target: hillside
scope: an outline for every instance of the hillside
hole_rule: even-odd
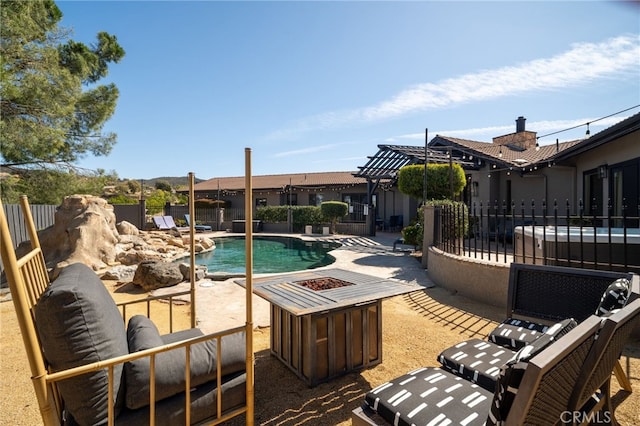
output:
[[[169,183],[172,188],[176,189],[183,188],[188,186],[188,176],[182,176],[180,177],[158,177],[150,179],[145,179],[144,182],[145,187],[150,186],[155,186],[156,181],[165,181]],[[206,179],[198,179],[196,176],[195,183],[203,182]]]

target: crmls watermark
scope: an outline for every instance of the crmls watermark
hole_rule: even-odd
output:
[[[565,411],[561,413],[560,419],[562,423],[575,423],[582,424],[580,423],[595,424],[610,424],[612,420],[611,412],[607,411],[601,411],[589,413],[584,412],[580,411]]]

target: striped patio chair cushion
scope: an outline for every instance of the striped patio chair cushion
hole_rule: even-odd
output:
[[[494,343],[479,339],[474,339],[462,342],[443,351],[438,357],[438,361],[442,364],[445,369],[492,392],[495,390],[495,386],[501,367],[505,365],[514,356],[516,352],[507,348],[498,345]]]
[[[484,425],[490,410],[493,393],[439,368],[423,368],[399,377],[381,385],[368,392],[365,397],[365,404],[391,424],[401,426],[436,424],[443,424]]]
[[[615,281],[606,289],[596,310],[595,315],[602,316],[606,316],[612,313],[612,311],[623,308],[626,304],[629,298],[631,291],[631,284],[629,280],[625,278],[620,278]]]
[[[502,425],[507,417],[519,388],[526,369],[527,363],[531,358],[562,336],[567,333],[573,328],[577,326],[576,320],[568,319],[560,322],[551,327],[535,341],[519,350],[501,369],[497,379],[494,401],[491,407],[491,413],[489,417],[490,424]]]
[[[516,351],[537,339],[542,333],[546,332],[549,326],[547,325],[514,318],[509,318],[505,320],[488,335],[488,340],[498,345],[506,347]]]
[[[490,342],[478,339],[472,339],[458,344],[445,350],[438,356],[438,360],[447,370],[468,380],[490,391],[494,391],[501,367],[517,358],[526,361],[573,328],[578,324],[572,319],[568,319],[557,323],[550,327],[543,333],[538,335],[537,339],[524,347],[517,352]]]

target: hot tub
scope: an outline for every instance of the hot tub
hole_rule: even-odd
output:
[[[514,260],[517,262],[580,267],[584,266],[588,268],[640,272],[640,228],[607,228],[552,226],[519,226],[514,228],[515,242],[515,253]]]

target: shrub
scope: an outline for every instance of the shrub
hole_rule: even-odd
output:
[[[348,204],[344,202],[336,201],[328,201],[321,203],[320,207],[322,214],[325,218],[331,222],[331,232],[334,233],[335,231],[335,225],[339,218],[346,216],[348,213]]]
[[[293,232],[301,232],[304,228],[305,225],[311,225],[323,223],[324,221],[320,208],[316,206],[265,206],[263,207],[259,207],[256,211],[255,218],[266,223],[280,223],[287,222],[289,208],[291,209],[293,226]]]
[[[468,207],[462,202],[447,200],[429,200],[426,204],[441,210],[442,242],[445,242],[463,237],[468,235],[469,227],[469,222]]]
[[[123,194],[120,194],[115,196],[109,197],[107,201],[111,204],[113,205],[134,204],[138,204],[140,201],[136,199],[131,198]]]
[[[194,206],[198,208],[230,208],[231,203],[223,200],[201,199],[196,199],[194,202]]]
[[[429,164],[427,168],[427,195],[428,199],[445,199],[450,197],[450,178],[453,188],[453,195],[458,196],[462,191],[466,185],[466,180],[464,171],[459,164],[452,164],[451,167],[447,164]],[[423,200],[424,176],[424,165],[415,164],[405,166],[399,169],[398,174],[398,187],[401,192],[417,200]]]
[[[417,218],[413,223],[406,227],[402,229],[401,233],[404,240],[405,244],[413,245],[417,247],[422,247],[424,234],[424,216],[423,209],[419,207]]]

